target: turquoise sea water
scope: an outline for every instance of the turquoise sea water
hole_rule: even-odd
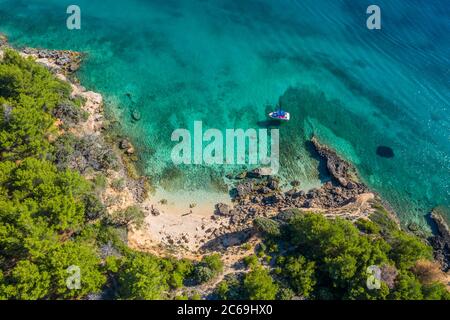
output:
[[[132,137],[138,146],[142,168],[166,190],[208,190],[221,189],[224,174],[233,168],[192,166],[174,168],[170,158],[172,131],[177,128],[192,128],[194,120],[202,120],[207,128],[257,128],[266,126],[267,105],[281,101],[284,108],[291,112],[293,120],[281,127],[281,174],[288,179],[300,179],[305,187],[318,185],[324,178],[317,173],[318,162],[310,153],[305,142],[314,133],[356,165],[363,179],[389,201],[404,221],[415,220],[423,223],[422,217],[435,205],[450,205],[450,3],[446,0],[421,1],[417,0],[376,1],[382,11],[382,30],[372,31],[366,28],[366,8],[374,1],[354,0],[154,0],[109,1],[77,0],[82,12],[82,30],[70,31],[65,28],[66,8],[75,1],[55,0],[0,0],[0,32],[6,33],[14,45],[85,51],[88,55],[79,77],[86,87],[104,93],[109,111],[116,114],[124,132]],[[392,147],[395,158],[382,158],[375,153],[379,145]],[[139,110],[143,117],[139,122],[132,121],[131,110]]]

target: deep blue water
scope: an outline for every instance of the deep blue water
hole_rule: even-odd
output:
[[[417,0],[376,1],[382,11],[382,30],[366,29],[366,9],[373,1],[341,0],[235,0],[94,1],[77,0],[82,12],[82,30],[70,31],[65,28],[66,7],[74,1],[56,0],[0,0],[0,31],[6,33],[16,46],[34,46],[85,51],[88,56],[79,76],[84,85],[105,95],[109,112],[115,113],[126,133],[133,137],[139,148],[141,158],[140,165],[164,189],[212,190],[223,186],[223,175],[234,168],[219,166],[211,168],[200,166],[174,167],[170,158],[171,144],[170,135],[175,128],[192,127],[193,120],[202,120],[208,128],[257,128],[265,125],[268,104],[273,105],[281,99],[283,107],[291,112],[293,120],[281,127],[281,174],[288,179],[300,179],[305,187],[319,185],[318,163],[305,147],[305,141],[315,134],[355,164],[364,180],[390,202],[404,221],[413,220],[423,222],[422,218],[434,205],[450,205],[450,4],[448,0],[421,1]],[[379,146],[389,146],[394,152],[394,158],[379,157],[376,151]],[[131,110],[140,110],[143,119],[135,123],[131,120]]]

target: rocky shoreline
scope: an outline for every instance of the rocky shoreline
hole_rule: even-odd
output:
[[[211,231],[210,239],[213,243],[207,243],[202,248],[225,248],[231,244],[226,236],[229,232],[239,236],[234,240],[244,242],[252,235],[253,230],[252,221],[259,217],[273,217],[289,209],[307,210],[321,212],[331,217],[339,217],[354,220],[361,218],[367,218],[371,212],[370,206],[363,206],[366,202],[375,199],[375,195],[362,183],[358,181],[355,168],[349,163],[338,156],[335,151],[321,144],[315,136],[311,140],[316,151],[326,163],[332,179],[319,188],[307,191],[299,190],[300,182],[296,181],[291,182],[292,189],[283,192],[278,178],[270,176],[264,176],[261,169],[257,169],[250,172],[244,172],[234,177],[228,177],[235,180],[235,186],[231,191],[234,206],[218,203],[216,207],[214,219],[228,219],[228,223],[223,223],[222,227]],[[215,237],[223,240],[216,242]],[[360,204],[357,208],[354,204]],[[357,212],[355,209],[363,209]]]
[[[80,68],[82,61],[83,57],[82,53],[73,51],[65,50],[59,50],[39,49],[26,47],[20,51],[28,56],[32,56],[39,61],[45,62],[46,61],[51,62],[45,64],[54,69],[53,72],[61,73],[65,75],[69,75],[74,73]]]
[[[438,233],[429,238],[429,241],[434,250],[434,257],[441,265],[444,272],[450,271],[450,231],[449,222],[445,215],[449,214],[448,209],[441,207],[437,207],[431,212],[430,216],[436,225]]]
[[[53,73],[66,76],[72,75],[74,73],[80,68],[84,55],[79,52],[67,50],[56,50],[36,48],[24,47],[26,48],[17,49],[10,46],[8,39],[5,34],[0,34],[0,48],[4,47],[16,50],[23,55],[28,57],[29,56],[33,57],[36,61],[44,65],[52,71]]]

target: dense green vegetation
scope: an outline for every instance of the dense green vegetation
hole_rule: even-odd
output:
[[[90,139],[81,140],[70,134],[60,134],[55,126],[56,116],[63,121],[66,129],[84,119],[80,98],[71,98],[69,85],[58,80],[46,69],[30,60],[22,58],[13,50],[7,50],[0,65],[0,299],[80,299],[101,294],[107,298],[138,299],[154,299],[171,298],[170,289],[182,287],[186,277],[190,276],[193,266],[192,262],[182,260],[162,259],[128,249],[121,237],[121,226],[142,223],[143,216],[141,211],[134,206],[108,217],[105,208],[97,196],[98,189],[104,188],[100,181],[106,183],[103,175],[98,174],[93,182],[87,180],[79,174],[87,168],[72,166],[70,157],[78,153],[94,160],[93,171],[100,171],[114,163],[111,153],[102,152],[100,158],[91,152]],[[80,287],[68,289],[67,281],[73,275],[70,266],[78,266],[80,273]]]
[[[424,281],[424,277],[414,268],[418,262],[432,259],[431,248],[417,238],[399,230],[380,208],[374,214],[373,221],[358,221],[355,225],[348,221],[340,219],[330,220],[318,214],[295,211],[282,214],[277,221],[261,218],[255,222],[257,229],[263,233],[263,242],[264,254],[259,251],[257,256],[250,256],[244,260],[252,271],[240,278],[225,279],[217,288],[217,293],[220,298],[265,299],[281,298],[290,299],[294,296],[305,299],[450,299],[450,295],[442,284],[435,279]],[[367,282],[371,275],[370,266],[377,266],[381,272],[380,286],[373,289],[368,289]]]

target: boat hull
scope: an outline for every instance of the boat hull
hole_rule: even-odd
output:
[[[290,119],[290,113],[288,113],[286,112],[284,117],[279,117],[276,112],[271,112],[270,114],[269,112],[269,117],[273,119],[285,121],[289,121]]]

